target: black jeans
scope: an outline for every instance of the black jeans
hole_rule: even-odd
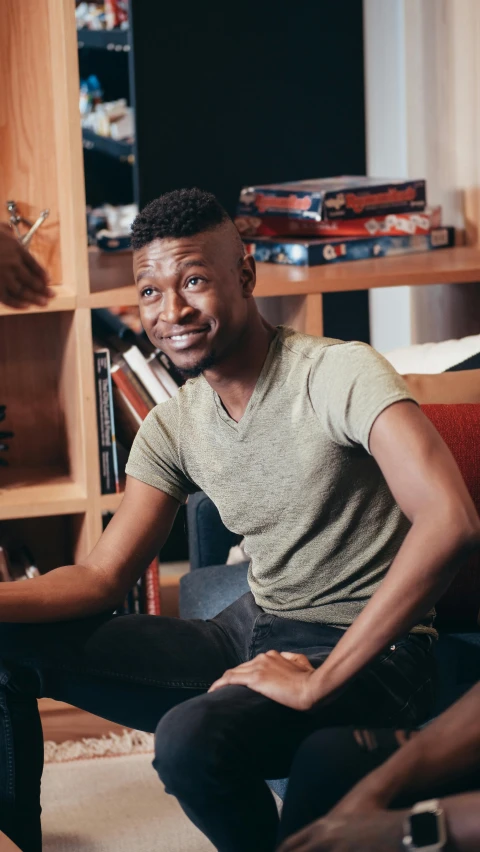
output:
[[[242,686],[232,686],[207,694],[207,687],[227,669],[270,649],[304,652],[316,667],[323,662],[344,632],[336,628],[274,617],[262,612],[249,592],[211,621],[185,620],[164,617],[103,615],[75,621],[40,625],[1,624],[0,632],[0,828],[26,852],[41,852],[39,791],[43,757],[41,728],[36,699],[42,695],[61,700],[127,726],[157,733],[154,766],[168,791],[177,797],[186,813],[221,852],[271,852],[275,846],[279,819],[274,801],[264,779],[287,777],[295,753],[302,741],[318,728],[336,725],[410,726],[428,716],[433,700],[435,672],[430,636],[408,635],[393,645],[329,703],[307,712],[294,711]]]
[[[319,730],[306,739],[299,748],[293,763],[282,813],[279,840],[283,840],[328,813],[347,793],[359,781],[387,760],[399,747],[399,740],[395,731],[391,729],[357,730],[348,727]],[[480,789],[480,768],[456,779],[431,786],[421,798],[426,799],[443,797]],[[393,808],[411,807],[418,799],[406,792],[392,803]]]

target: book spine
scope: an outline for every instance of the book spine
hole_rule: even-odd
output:
[[[151,409],[139,394],[136,387],[132,383],[129,376],[122,370],[119,364],[113,365],[111,373],[113,381],[117,387],[123,394],[137,414],[143,421]]]
[[[155,401],[151,395],[149,394],[142,381],[141,381],[125,359],[122,354],[119,358],[119,363],[122,370],[128,378],[133,387],[135,387],[138,394],[144,401],[150,411],[155,405]]]
[[[170,398],[164,387],[149,367],[148,362],[136,346],[132,346],[123,353],[125,359],[132,370],[136,375],[156,404],[166,401]]]
[[[115,493],[119,491],[118,462],[117,460],[113,414],[113,405],[110,374],[110,354],[108,349],[94,351],[95,382],[97,411],[98,440],[100,464],[101,486],[101,494]]]
[[[148,567],[145,573],[145,588],[146,610],[147,614],[152,615],[160,615],[161,611],[159,574],[159,563],[158,558],[155,558]]]
[[[177,394],[179,387],[168,371],[158,359],[156,354],[154,352],[147,361],[149,367],[163,387],[170,398]]]
[[[155,353],[158,361],[162,364],[169,374],[174,380],[178,387],[180,387],[185,383],[185,379],[179,371],[173,364],[166,354],[159,349],[156,349]]]

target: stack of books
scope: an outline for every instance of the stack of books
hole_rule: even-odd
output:
[[[365,177],[343,176],[338,178],[316,179],[277,184],[246,187],[241,192],[235,222],[247,246],[247,250],[257,261],[299,265],[318,265],[370,258],[424,252],[454,245],[454,228],[441,226],[441,207],[429,208],[426,202],[426,180],[377,179]]]
[[[120,493],[125,464],[132,444],[139,427],[146,416],[158,404],[168,400],[176,394],[182,382],[182,378],[166,356],[149,342],[145,334],[129,325],[119,316],[106,309],[92,310],[92,326],[94,341],[94,363],[101,487],[102,494]],[[159,562],[156,557],[129,594],[118,611],[122,614],[160,614]],[[106,511],[103,515],[104,529],[113,515]]]
[[[119,493],[121,489],[122,470],[139,426],[150,411],[158,404],[168,400],[176,394],[183,381],[167,357],[152,345],[144,334],[136,332],[119,317],[106,309],[92,310],[92,326],[94,342],[94,360],[101,484],[101,494]]]

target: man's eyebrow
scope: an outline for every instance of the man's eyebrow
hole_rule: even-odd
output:
[[[200,259],[195,260],[191,259],[179,263],[176,268],[176,273],[181,272],[186,269],[192,267],[199,266],[204,268],[208,268],[208,264],[204,261]],[[144,278],[152,276],[153,270],[149,268],[138,272],[136,277],[137,283]]]
[[[178,268],[179,270],[187,268],[194,266],[200,266],[204,268],[208,268],[208,264],[204,261],[200,259],[196,260],[186,260],[178,264]]]

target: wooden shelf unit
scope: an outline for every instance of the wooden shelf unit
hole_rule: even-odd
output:
[[[8,454],[10,467],[0,467],[0,541],[26,543],[45,569],[84,557],[101,535],[100,487],[97,442],[90,310],[78,302],[89,290],[82,142],[78,104],[79,81],[75,5],[71,0],[4,0],[0,33],[0,86],[2,93],[0,148],[0,220],[7,220],[6,201],[14,198],[23,214],[34,219],[45,206],[51,214],[31,242],[31,252],[47,269],[58,294],[47,308],[19,312],[0,306],[0,401],[7,404],[7,415],[1,427],[15,432]]]
[[[20,312],[0,306],[0,402],[7,403],[7,418],[1,426],[16,431],[10,450],[11,467],[0,469],[0,538],[19,540],[24,536],[34,552],[40,551],[45,567],[83,558],[102,534],[101,512],[118,509],[122,494],[101,495],[98,456],[91,327],[91,308],[137,305],[130,252],[106,254],[87,247],[81,125],[78,109],[79,80],[73,0],[5,0],[0,33],[0,86],[3,94],[4,130],[0,137],[0,218],[6,218],[4,202],[13,197],[31,217],[48,205],[51,211],[47,226],[32,240],[32,253],[47,267],[58,290],[48,308]],[[313,334],[322,334],[322,295],[329,292],[408,285],[475,282],[480,281],[480,250],[460,247],[423,254],[355,262],[314,268],[258,264],[258,297],[285,296],[285,321]],[[13,72],[14,68],[28,68],[28,76]]]

